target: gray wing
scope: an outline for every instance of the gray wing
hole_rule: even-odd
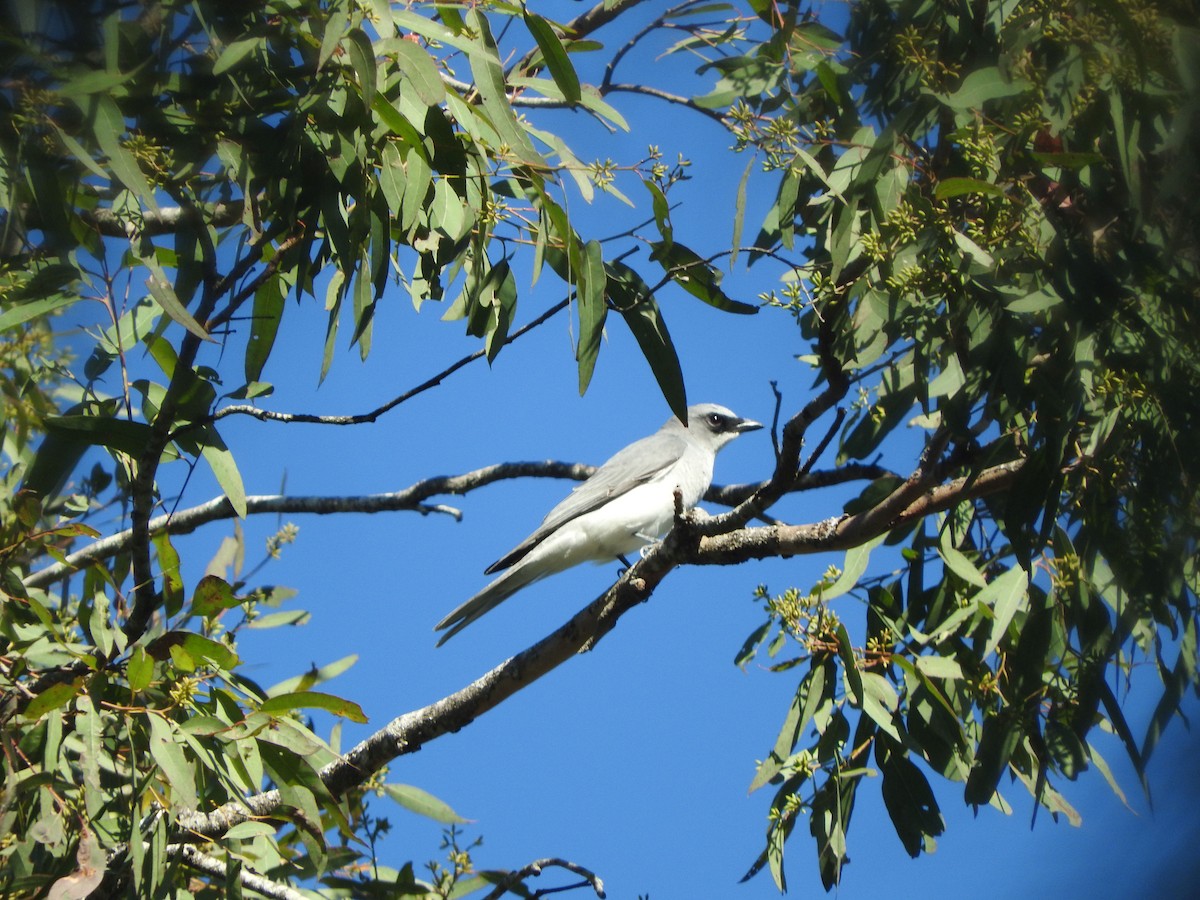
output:
[[[564,524],[598,508],[614,497],[622,495],[637,486],[653,480],[679,460],[688,447],[687,441],[678,434],[659,432],[635,442],[619,451],[550,511],[537,529],[519,545],[485,570],[485,574],[491,574],[511,566],[527,554],[538,544]]]

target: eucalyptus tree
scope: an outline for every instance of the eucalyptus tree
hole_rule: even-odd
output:
[[[384,782],[386,764],[462,726],[601,638],[675,568],[838,551],[845,563],[818,583],[761,589],[764,619],[737,654],[743,665],[761,653],[797,690],[752,784],[772,791],[764,850],[747,876],[766,868],[783,889],[785,843],[806,819],[826,888],[839,882],[860,776],[873,765],[897,836],[915,857],[944,829],[929,775],[961,783],[965,803],[1002,805],[1013,781],[1053,815],[1075,816],[1062,787],[1091,765],[1108,774],[1089,737],[1101,725],[1118,733],[1139,774],[1196,677],[1197,395],[1197,84],[1200,56],[1192,4],[854,2],[836,27],[801,3],[651,5],[610,0],[559,23],[521,5],[274,0],[253,4],[195,2],[16,5],[6,19],[0,292],[5,416],[3,523],[3,889],[12,895],[245,890],[286,897],[318,884],[325,893],[456,896],[474,887],[533,895],[525,880],[552,865],[600,892],[599,878],[572,861],[549,859],[501,872],[475,872],[451,824],[448,862],[418,880],[412,864],[374,859],[379,826],[364,801],[376,791],[450,824],[456,814],[425,792]],[[759,483],[714,493],[728,513],[679,523],[671,535],[561,629],[435,705],[403,714],[344,754],[311,730],[303,710],[362,720],[356,703],[313,689],[336,672],[314,671],[266,691],[241,670],[240,629],[272,621],[279,591],[210,574],[188,589],[171,536],[217,520],[283,511],[429,509],[439,495],[527,474],[584,477],[586,466],[499,466],[373,498],[249,497],[221,431],[229,417],[348,423],[374,420],[449,372],[368,413],[342,417],[272,412],[264,372],[285,315],[325,315],[324,377],[340,339],[371,353],[377,305],[405,294],[416,306],[440,301],[492,359],[541,318],[514,329],[524,270],[560,281],[576,324],[575,376],[586,391],[606,327],[629,327],[673,410],[686,406],[684,379],[655,293],[670,284],[729,314],[776,315],[806,343],[819,390],[805,406],[782,411],[775,467]],[[636,91],[725,123],[735,166],[689,173],[654,154],[623,164],[645,187],[625,244],[582,233],[568,199],[615,191],[610,164],[580,162],[558,109],[627,129],[617,97]],[[737,179],[731,246],[693,249],[676,238],[672,189],[686,176],[720,179]],[[622,79],[631,46],[664,29],[679,38],[670,52],[698,56],[701,90],[654,84],[653,68]],[[833,484],[862,487],[839,515],[819,522],[750,524],[784,496]],[[224,496],[160,515],[162,467],[175,460],[211,468]],[[1146,736],[1132,734],[1116,687],[1144,659],[1160,678],[1161,697]],[[53,331],[56,313],[82,301],[101,303],[109,318],[77,366]],[[722,266],[785,264],[752,306],[722,289]],[[865,628],[843,621],[828,602],[851,591],[866,603]],[[128,529],[103,535],[88,522],[106,505],[128,510]],[[874,572],[870,552],[883,543],[904,548],[900,571]],[[902,429],[920,433],[921,453],[908,460],[892,448]],[[748,193],[774,197],[764,221],[747,221]],[[134,349],[152,359],[153,376],[130,375]],[[636,265],[626,252],[635,242],[652,252]]]

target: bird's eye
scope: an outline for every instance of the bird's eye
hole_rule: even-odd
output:
[[[724,422],[723,418],[720,414],[714,413],[710,413],[707,417],[707,421],[710,426],[715,429],[721,428]]]

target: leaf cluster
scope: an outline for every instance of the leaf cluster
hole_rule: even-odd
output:
[[[768,620],[746,645],[743,661],[772,633],[771,656],[796,643],[801,654],[778,668],[804,672],[780,737],[753,784],[776,784],[765,851],[751,872],[767,866],[783,888],[783,845],[801,814],[807,814],[826,888],[836,885],[848,856],[845,832],[872,749],[887,808],[908,853],[930,849],[943,823],[922,769],[962,784],[966,803],[1005,806],[1001,786],[1015,779],[1052,815],[1076,816],[1055,786],[1091,765],[1108,770],[1090,735],[1098,725],[1117,733],[1139,774],[1188,685],[1196,686],[1197,540],[1200,535],[1195,392],[1200,383],[1195,337],[1200,297],[1200,242],[1186,203],[1200,183],[1195,149],[1196,32],[1191,4],[1126,3],[1104,8],[1070,2],[951,6],[900,0],[854,4],[843,38],[793,4],[763,6],[775,35],[722,67],[723,83],[705,102],[724,103],[740,147],[772,175],[777,195],[754,243],[756,253],[802,253],[802,291],[792,282],[767,299],[794,312],[803,331],[831,353],[857,393],[838,447],[842,461],[872,460],[909,425],[924,433],[925,453],[909,486],[926,489],[953,475],[970,481],[993,465],[1013,466],[1018,473],[1006,491],[956,505],[935,522],[907,520],[887,540],[905,548],[895,577],[858,580],[867,631],[860,651],[841,632],[812,634],[813,617],[780,598],[767,603]],[[1129,676],[1140,655],[1161,678],[1161,698],[1146,736],[1133,736],[1112,686]],[[906,488],[893,476],[871,485],[846,511],[871,510]],[[807,595],[822,611],[832,596],[820,584]]]

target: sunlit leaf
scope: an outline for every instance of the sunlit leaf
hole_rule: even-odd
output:
[[[278,694],[263,702],[260,707],[261,711],[271,713],[283,712],[298,709],[319,709],[337,716],[344,717],[357,723],[365,723],[367,719],[361,708],[353,702],[325,693],[313,691],[300,691],[293,693]]]
[[[420,815],[446,824],[463,823],[468,822],[445,803],[422,789],[413,786],[400,784],[387,784],[382,787],[386,795],[405,808]]]
[[[546,20],[539,16],[525,11],[524,20],[540,50],[544,61],[567,102],[576,103],[581,96],[579,79],[558,36]]]

